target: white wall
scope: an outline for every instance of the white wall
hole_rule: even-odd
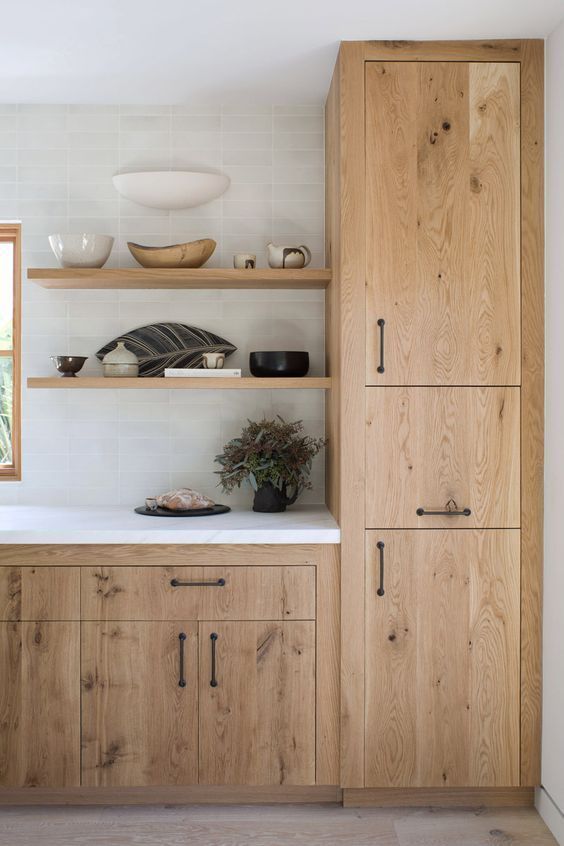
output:
[[[546,103],[547,125],[547,230],[546,325],[546,442],[545,487],[545,574],[544,578],[543,715],[542,791],[538,808],[564,844],[564,523],[562,517],[564,510],[564,210],[564,20],[549,38],[547,44],[547,98]]]
[[[213,110],[165,106],[0,106],[0,219],[22,218],[25,267],[57,265],[46,241],[49,232],[96,231],[117,237],[110,265],[134,265],[126,245],[127,240],[158,245],[212,236],[219,244],[209,264],[231,266],[233,251],[254,251],[263,266],[267,241],[310,244],[316,266],[323,265],[323,117],[321,106],[255,106],[246,104]],[[309,431],[316,434],[323,432],[323,392],[291,392],[47,391],[23,391],[23,482],[0,482],[0,502],[96,504],[139,504],[147,494],[186,483],[217,497],[213,458],[227,439],[235,435],[248,417],[279,413],[289,419],[303,418]],[[234,342],[240,350],[228,363],[246,368],[250,349],[308,349],[312,356],[312,375],[324,373],[323,292],[266,292],[46,291],[23,280],[23,376],[54,375],[50,354],[90,355],[118,333],[157,320],[177,320],[210,329]],[[216,167],[231,176],[232,184],[226,195],[204,207],[171,213],[140,207],[119,197],[110,178],[119,170],[162,168]],[[324,501],[322,460],[316,462],[315,488],[303,501]],[[92,356],[83,373],[101,373],[99,362]],[[249,502],[249,493],[233,496],[230,502]]]

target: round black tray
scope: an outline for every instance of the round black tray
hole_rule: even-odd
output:
[[[182,511],[176,511],[160,508],[155,510],[151,510],[143,506],[135,508],[135,513],[146,516],[165,517],[187,517],[210,516],[228,513],[231,509],[227,506],[217,504],[212,507],[203,509],[197,509]]]

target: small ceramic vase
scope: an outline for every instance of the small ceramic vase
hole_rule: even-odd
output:
[[[220,352],[212,352],[208,353],[203,353],[203,369],[219,369],[223,368],[225,359],[225,354]]]
[[[123,341],[118,341],[116,347],[107,353],[102,360],[103,373],[104,377],[137,377],[139,374],[139,364],[137,356],[134,353],[127,349]]]
[[[233,262],[234,268],[239,269],[256,269],[256,255],[249,253],[238,253],[233,255]]]

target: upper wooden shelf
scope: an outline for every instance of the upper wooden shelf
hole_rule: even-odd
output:
[[[292,389],[316,389],[327,390],[332,386],[330,377],[271,378],[249,377],[234,378],[230,377],[161,378],[155,377],[129,377],[112,378],[79,376],[72,378],[56,376],[52,377],[28,377],[27,388],[38,389],[149,389],[174,390],[211,390],[215,389],[232,390],[265,389],[269,390]]]
[[[77,268],[29,268],[27,272],[28,280],[50,289],[255,289],[326,289],[331,279],[331,271],[327,269],[281,269],[259,268],[252,270],[244,270],[229,268],[159,269],[135,268],[101,268],[97,269]]]

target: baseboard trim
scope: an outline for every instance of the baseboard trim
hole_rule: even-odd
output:
[[[139,787],[125,788],[115,787],[19,788],[0,789],[0,805],[132,805],[169,804],[299,804],[342,803],[342,790],[336,786],[216,786],[196,785],[191,786]]]
[[[536,789],[535,794],[535,805],[539,813],[560,846],[564,846],[564,814],[556,804],[548,792],[542,787]]]
[[[517,787],[515,788],[450,788],[446,789],[438,788],[348,788],[343,790],[343,806],[348,807],[417,807],[425,806],[436,807],[532,807],[534,803],[534,788]]]

